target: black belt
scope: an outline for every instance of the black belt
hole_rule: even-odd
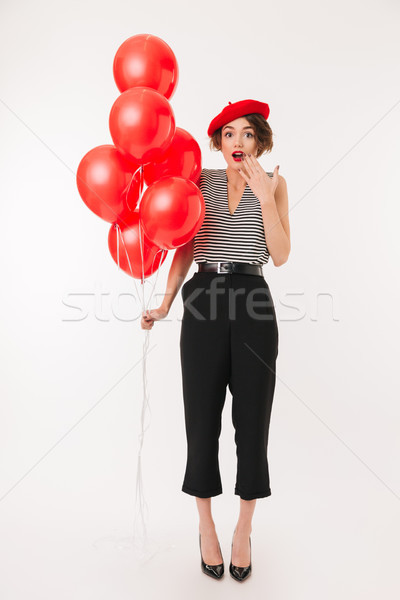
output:
[[[259,275],[263,276],[262,266],[248,263],[234,262],[221,262],[209,263],[198,263],[198,272],[207,272],[230,273],[236,273],[254,275]]]

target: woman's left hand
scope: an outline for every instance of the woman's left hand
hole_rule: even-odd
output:
[[[242,168],[239,171],[261,203],[270,201],[271,199],[274,200],[275,191],[278,185],[278,176],[279,166],[275,167],[272,178],[265,172],[256,158],[252,155],[246,155],[244,159],[243,164],[247,172],[247,176]]]

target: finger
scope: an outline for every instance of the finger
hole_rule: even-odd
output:
[[[259,174],[261,171],[262,173],[262,169],[260,164],[254,155],[250,155],[250,160],[252,165],[255,172]]]
[[[253,174],[255,173],[254,165],[251,160],[251,156],[246,156],[245,158],[245,162],[246,168],[251,176]]]
[[[243,170],[239,168],[238,171],[240,173],[247,183],[249,182],[249,180],[247,176],[245,174]]]

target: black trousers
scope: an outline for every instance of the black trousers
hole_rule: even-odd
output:
[[[275,309],[268,285],[263,276],[233,273],[197,272],[183,286],[181,292],[184,308],[181,327],[180,348],[187,448],[187,464],[181,491],[199,497],[210,497],[222,494],[222,487],[218,457],[222,410],[224,405],[227,385],[232,395],[232,421],[234,426],[237,461],[237,472],[234,493],[247,500],[271,496],[267,451],[270,420],[275,384],[275,366],[278,353],[278,329]]]

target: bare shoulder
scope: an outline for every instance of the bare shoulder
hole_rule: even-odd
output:
[[[278,174],[278,184],[275,191],[275,200],[285,204],[287,204],[287,183],[285,179],[282,175]]]
[[[284,177],[278,173],[278,184],[276,190],[276,191],[287,190],[287,185],[286,181]],[[273,172],[266,172],[272,179],[273,176]]]
[[[281,185],[281,186],[286,185],[286,181],[284,177],[282,175],[278,174],[278,186]]]
[[[274,196],[276,205],[280,220],[290,242],[290,240],[289,208],[288,210],[289,203],[288,198],[287,184],[285,178],[278,173],[278,184]]]

